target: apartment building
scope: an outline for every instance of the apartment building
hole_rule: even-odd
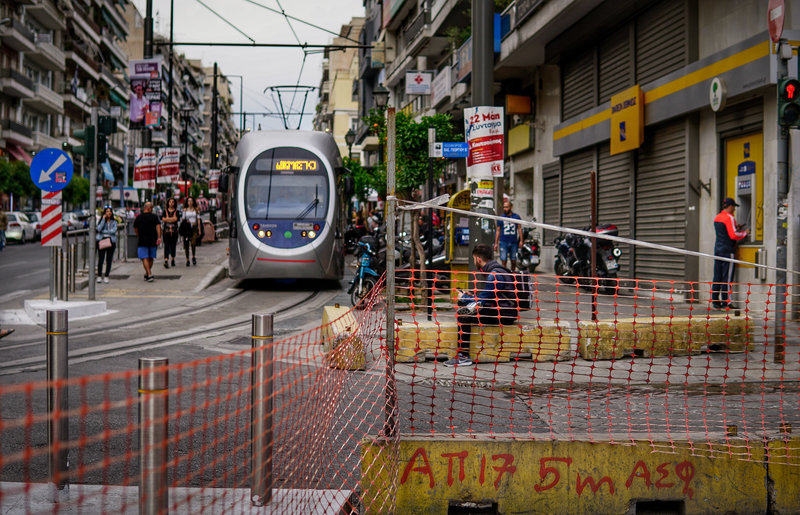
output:
[[[359,55],[357,49],[349,48],[341,50],[325,50],[320,87],[320,97],[313,123],[313,129],[332,133],[342,155],[347,156],[349,149],[345,137],[349,130],[358,131],[360,122],[359,111]],[[355,17],[347,24],[342,26],[338,37],[333,38],[332,45],[351,45],[358,44],[365,21],[365,17]],[[362,142],[352,148],[354,160],[360,158]]]

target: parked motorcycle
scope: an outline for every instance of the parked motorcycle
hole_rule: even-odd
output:
[[[560,281],[567,283],[574,283],[576,278],[579,286],[586,288],[591,288],[593,283],[592,277],[598,278],[598,284],[604,293],[612,295],[616,293],[618,286],[617,276],[619,269],[619,259],[623,252],[611,241],[597,238],[597,254],[595,260],[596,269],[594,274],[590,274],[592,243],[590,237],[579,236],[571,233],[564,236],[560,236],[554,241],[557,251],[555,259],[554,270]],[[619,231],[614,224],[602,224],[597,226],[596,233],[617,236]]]
[[[524,238],[523,244],[518,251],[518,266],[521,271],[526,271],[530,273],[534,273],[540,261],[540,256],[541,250],[539,241],[535,232],[527,228],[523,230]]]
[[[354,251],[360,238],[368,233],[365,225],[361,224],[356,224],[350,223],[347,227],[344,234],[345,242],[345,250],[349,253]]]
[[[380,263],[380,259],[375,242],[363,241],[365,239],[373,239],[369,236],[365,236],[356,245],[356,249],[354,253],[357,259],[357,269],[347,293],[350,295],[352,306],[362,308],[366,306],[359,304],[361,300],[369,295],[375,287],[385,268],[385,262],[382,270]]]

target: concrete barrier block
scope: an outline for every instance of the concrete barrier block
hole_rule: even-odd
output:
[[[470,357],[475,362],[508,362],[514,357],[528,358],[537,362],[564,360],[571,358],[570,347],[570,338],[567,325],[552,324],[540,325],[529,324],[525,325],[493,326],[474,327],[471,334],[470,349]]]
[[[522,337],[521,352],[526,353],[530,353],[530,359],[535,362],[556,361],[560,361],[570,359],[572,355],[570,344],[571,340],[569,331],[569,327],[565,324],[548,323],[539,325],[526,325],[522,327]]]
[[[652,357],[657,356],[678,356],[698,353],[704,347],[713,350],[722,347],[733,352],[745,351],[752,343],[754,328],[754,320],[737,317],[728,317],[724,315],[712,315],[708,317],[652,317],[622,318],[614,320],[592,321],[579,322],[578,352],[581,357],[588,360],[619,359],[626,356]]]
[[[473,326],[470,335],[470,357],[473,362],[508,362],[512,353],[520,353],[522,346],[522,332],[520,326]]]
[[[336,305],[323,307],[322,328],[323,343],[326,361],[331,367],[346,370],[364,370],[366,365],[365,348],[363,342],[357,333],[358,324],[350,309]]]
[[[448,359],[454,357],[457,351],[458,341],[458,331],[456,323],[441,323],[430,321],[404,323],[398,326],[397,333],[395,360],[399,362],[410,362],[420,359],[432,359],[444,357]]]

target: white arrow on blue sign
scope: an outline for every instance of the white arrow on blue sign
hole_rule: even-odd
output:
[[[469,156],[469,147],[467,142],[444,142],[442,145],[442,157],[447,158],[457,158],[464,157],[464,158]]]
[[[56,192],[62,190],[68,185],[72,178],[73,172],[73,163],[69,156],[60,149],[52,148],[48,148],[42,150],[35,155],[30,166],[30,174],[31,178],[37,187],[44,191],[51,192]]]

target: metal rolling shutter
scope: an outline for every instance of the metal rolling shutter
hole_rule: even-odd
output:
[[[687,4],[686,0],[672,0],[655,5],[636,19],[636,67],[637,83],[644,85],[671,72],[681,68],[689,63],[688,33],[689,21]]]
[[[590,173],[594,166],[594,149],[565,156],[562,160],[561,205],[561,226],[581,229],[591,224],[591,188]]]
[[[562,100],[562,122],[596,106],[593,90],[596,79],[593,52],[588,52],[564,63],[562,69],[563,77]],[[592,90],[586,89],[591,84]]]
[[[633,163],[632,154],[628,152],[611,156],[609,145],[605,144],[599,148],[598,163],[598,184],[597,195],[598,223],[612,223],[618,227],[619,236],[631,238],[631,225],[630,221],[631,209],[631,182]],[[620,277],[632,277],[630,265],[632,252],[629,245],[618,244],[623,253],[620,259]]]
[[[636,177],[635,206],[635,238],[641,240],[685,249],[686,207],[685,203],[686,171],[685,157],[687,144],[685,122],[681,120],[646,132],[645,145],[640,149]],[[685,280],[685,262],[684,255],[637,247],[635,251],[635,274],[637,279]]]
[[[738,134],[761,130],[763,121],[764,113],[763,105],[764,101],[761,97],[754,100],[727,106],[724,111],[717,113],[716,118],[717,132],[726,136],[732,136]]]
[[[560,197],[559,193],[560,189],[560,163],[556,162],[543,166],[543,191],[544,189],[543,207],[544,223],[552,225],[560,225]],[[557,232],[546,230],[542,236],[543,240],[540,244],[544,246],[550,244],[557,237]]]
[[[631,45],[629,39],[629,31],[627,27],[613,34],[601,44],[599,52],[599,75],[598,84],[599,102],[602,104],[609,101],[611,96],[633,85],[634,76],[632,67],[633,63],[631,57]]]

